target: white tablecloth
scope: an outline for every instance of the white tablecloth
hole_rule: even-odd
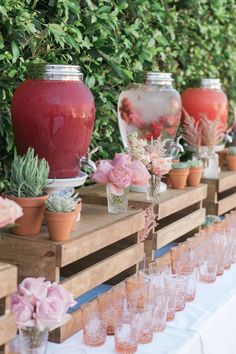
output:
[[[177,313],[175,320],[169,323],[165,331],[154,335],[154,339],[151,344],[139,345],[137,353],[154,354],[236,354],[236,326],[235,322],[236,316],[236,264],[226,271],[222,277],[217,277],[217,281],[213,284],[198,284],[197,296],[194,302],[187,304],[186,308],[183,312]],[[57,344],[49,343],[47,354],[53,354],[58,348],[62,348],[68,346],[77,346],[84,349],[89,354],[104,354],[115,353],[114,348],[114,340],[113,336],[108,336],[106,342],[103,347],[91,348],[84,345],[82,339],[82,332],[80,332],[61,344]],[[60,354],[70,354],[66,349]]]

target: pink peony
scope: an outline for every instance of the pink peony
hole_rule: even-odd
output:
[[[142,186],[143,185],[147,185],[150,175],[146,167],[141,161],[137,160],[136,160],[131,163],[130,168],[132,169],[133,173],[133,177],[132,182],[134,185],[138,185]]]
[[[126,166],[130,167],[129,166],[131,163],[131,158],[128,154],[124,153],[116,153],[114,158],[113,158],[112,162],[111,162],[113,166],[117,166],[120,165]]]
[[[56,297],[51,296],[51,297],[46,298],[41,301],[37,302],[36,307],[35,319],[36,319],[38,326],[42,328],[47,327],[49,328],[54,327],[58,324],[61,323],[65,314],[65,305],[63,300]]]
[[[100,160],[97,165],[97,169],[92,176],[92,178],[95,182],[100,184],[104,184],[108,183],[108,177],[109,173],[113,168],[109,160]]]
[[[13,201],[6,198],[4,198],[0,197],[0,228],[3,227],[4,227],[10,224],[14,224],[16,219],[17,219],[23,215],[22,209],[18,204]]]
[[[71,307],[75,305],[76,305],[76,303],[73,299],[73,297],[71,293],[64,289],[64,287],[56,283],[53,283],[51,287],[48,290],[48,298],[54,297],[52,298],[56,299],[63,300],[65,312]]]
[[[19,291],[20,295],[24,296],[27,301],[33,305],[35,305],[38,300],[42,300],[46,298],[48,294],[48,290],[51,285],[50,281],[45,281],[45,278],[39,278],[41,277],[37,278],[27,278],[22,281],[22,282],[19,286]]]
[[[35,325],[35,321],[33,319],[33,315],[34,307],[32,304],[25,302],[24,298],[18,294],[13,294],[11,300],[11,306],[12,312],[16,315],[16,319],[18,328],[24,326],[33,326]]]
[[[109,175],[109,179],[110,185],[109,183],[108,187],[112,193],[119,195],[123,194],[123,189],[129,187],[132,181],[133,175],[133,171],[129,168],[125,166],[121,165],[117,165],[119,166],[115,166],[110,172]]]

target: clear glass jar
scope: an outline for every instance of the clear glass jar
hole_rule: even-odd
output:
[[[165,139],[170,139],[170,143],[175,138],[181,114],[181,107],[182,109],[180,94],[172,87],[173,79],[171,73],[147,72],[145,83],[135,83],[130,85],[120,93],[118,104],[118,112],[119,128],[124,146],[128,146],[128,135],[133,132],[137,132],[139,137],[149,140],[158,138],[161,135]]]

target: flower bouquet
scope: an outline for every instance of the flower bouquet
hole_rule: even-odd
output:
[[[17,325],[20,335],[20,340],[21,352],[25,354],[45,354],[48,337],[48,331],[57,327],[66,322],[69,317],[66,313],[68,309],[76,304],[73,299],[72,295],[60,285],[56,283],[52,283],[40,277],[41,278],[26,278],[19,286],[17,292],[12,295],[11,304],[12,311],[16,316]]]
[[[13,226],[15,222],[15,221],[23,215],[22,209],[18,204],[13,201],[6,198],[4,198],[0,197],[0,232],[3,228]]]
[[[93,174],[92,179],[97,183],[106,185],[108,205],[108,213],[118,213],[126,211],[128,207],[128,192],[130,184],[137,185],[146,185],[148,181],[150,176],[148,171],[142,161],[133,159],[126,153],[120,153],[116,154],[113,160],[99,160],[97,163],[97,168],[95,173]]]
[[[141,161],[146,167],[149,172],[150,176],[147,187],[147,199],[153,202],[153,203],[157,203],[158,199],[161,179],[162,176],[168,173],[171,168],[172,158],[167,156],[167,151],[165,147],[167,141],[162,140],[161,136],[156,139],[149,142],[147,140],[138,138],[138,136],[136,132],[130,134],[128,138],[129,146],[127,149],[128,152],[132,158]]]

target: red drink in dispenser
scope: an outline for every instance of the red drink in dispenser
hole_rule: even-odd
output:
[[[18,87],[15,92],[13,97],[11,110],[12,114],[13,131],[17,148],[20,154],[24,154],[29,146],[33,147],[40,158],[45,157],[50,165],[50,178],[72,178],[78,175],[80,167],[80,158],[85,155],[89,146],[94,125],[95,111],[94,99],[89,89],[83,82],[83,75],[80,70],[80,66],[64,65],[40,65],[33,66],[29,74],[29,78]]]
[[[148,140],[155,139],[162,135],[164,139],[168,138],[172,140],[175,138],[181,114],[181,99],[179,93],[173,88],[172,84],[173,80],[171,74],[167,73],[148,72],[146,76],[146,83],[137,84],[139,83],[132,84],[121,93],[119,99],[118,108],[119,127],[123,143],[127,147],[127,139],[129,134],[135,131],[137,132],[140,138],[144,138]]]
[[[188,88],[183,92],[182,97],[182,102],[184,110],[189,116],[193,117],[196,121],[200,121],[204,117],[212,121],[220,119],[222,123],[225,131],[227,127],[228,105],[228,100],[226,94],[222,91],[221,86],[220,80],[216,79],[201,79],[201,87],[197,88]],[[203,140],[200,145],[205,145]],[[185,114],[183,114],[183,121],[185,118]]]

